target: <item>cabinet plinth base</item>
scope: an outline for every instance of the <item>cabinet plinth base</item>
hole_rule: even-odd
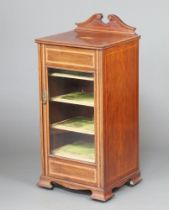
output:
[[[40,187],[48,189],[52,189],[56,186],[55,184],[63,186],[63,187],[75,190],[89,190],[92,192],[91,197],[91,199],[105,202],[106,201],[110,199],[114,196],[114,193],[112,191],[113,189],[122,187],[122,186],[126,184],[130,186],[134,186],[141,182],[142,180],[141,175],[139,171],[135,171],[137,172],[131,174],[124,178],[115,182],[111,187],[106,189],[100,188],[98,188],[94,186],[90,186],[82,184],[64,180],[59,179],[50,177],[42,176],[41,175],[39,182],[36,184]]]
[[[44,188],[49,189],[53,189],[54,186],[53,186],[51,181],[42,177],[41,176],[37,184],[38,186]]]
[[[92,199],[102,201],[106,201],[112,198],[114,195],[112,192],[112,191],[105,192],[103,191],[92,190],[92,194],[91,197]]]

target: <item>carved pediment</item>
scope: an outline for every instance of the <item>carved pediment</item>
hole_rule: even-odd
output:
[[[104,23],[102,20],[103,18],[103,14],[99,13],[97,14],[95,14],[92,16],[87,20],[81,23],[78,23],[76,24],[77,26],[75,30],[78,31],[97,31],[110,32],[115,32],[131,34],[135,34],[135,30],[137,29],[126,24],[117,16],[112,14],[108,15],[108,23]]]

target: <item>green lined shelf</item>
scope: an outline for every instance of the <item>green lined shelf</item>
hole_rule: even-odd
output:
[[[64,130],[80,133],[94,135],[94,121],[93,119],[80,116],[72,118],[70,118],[63,121],[51,124],[51,128],[56,129]]]
[[[48,75],[51,77],[57,77],[68,78],[77,79],[81,80],[94,81],[94,78],[92,73],[80,72],[73,71],[57,70],[57,72],[51,73]]]
[[[95,153],[94,148],[94,142],[89,139],[85,139],[75,141],[72,143],[64,145],[58,148],[52,150],[52,155],[64,157],[72,159],[83,160],[83,161],[94,162],[95,160],[95,156],[94,158]]]
[[[94,105],[94,100],[93,93],[87,92],[72,92],[74,93],[69,93],[67,94],[54,97],[52,97],[51,96],[50,101],[66,103],[81,105],[93,107]]]

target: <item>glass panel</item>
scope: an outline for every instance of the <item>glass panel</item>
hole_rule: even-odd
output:
[[[94,77],[93,73],[89,73],[83,72],[66,70],[54,69],[49,68],[48,71],[49,100],[49,110],[50,132],[50,154],[56,156],[77,160],[85,161],[90,162],[95,162],[95,141],[94,118]]]
[[[94,162],[95,157],[94,156],[95,153],[94,148],[94,137],[93,135],[89,135],[78,133],[63,131],[62,132],[58,130],[53,130],[53,133],[51,130],[51,154],[55,156],[58,156],[78,160],[86,161],[90,162]]]

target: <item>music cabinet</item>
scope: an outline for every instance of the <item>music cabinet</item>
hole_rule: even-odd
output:
[[[92,199],[105,201],[111,198],[113,194],[113,189],[121,186],[127,183],[134,185],[141,181],[139,166],[139,142],[138,137],[139,133],[138,120],[138,62],[139,42],[140,36],[135,33],[135,28],[127,25],[118,17],[114,15],[108,15],[108,23],[102,22],[102,14],[95,14],[86,21],[78,24],[74,30],[67,32],[43,38],[37,39],[39,60],[39,79],[40,101],[40,125],[41,151],[42,173],[38,185],[41,187],[52,189],[54,183],[76,190],[90,190]]]

